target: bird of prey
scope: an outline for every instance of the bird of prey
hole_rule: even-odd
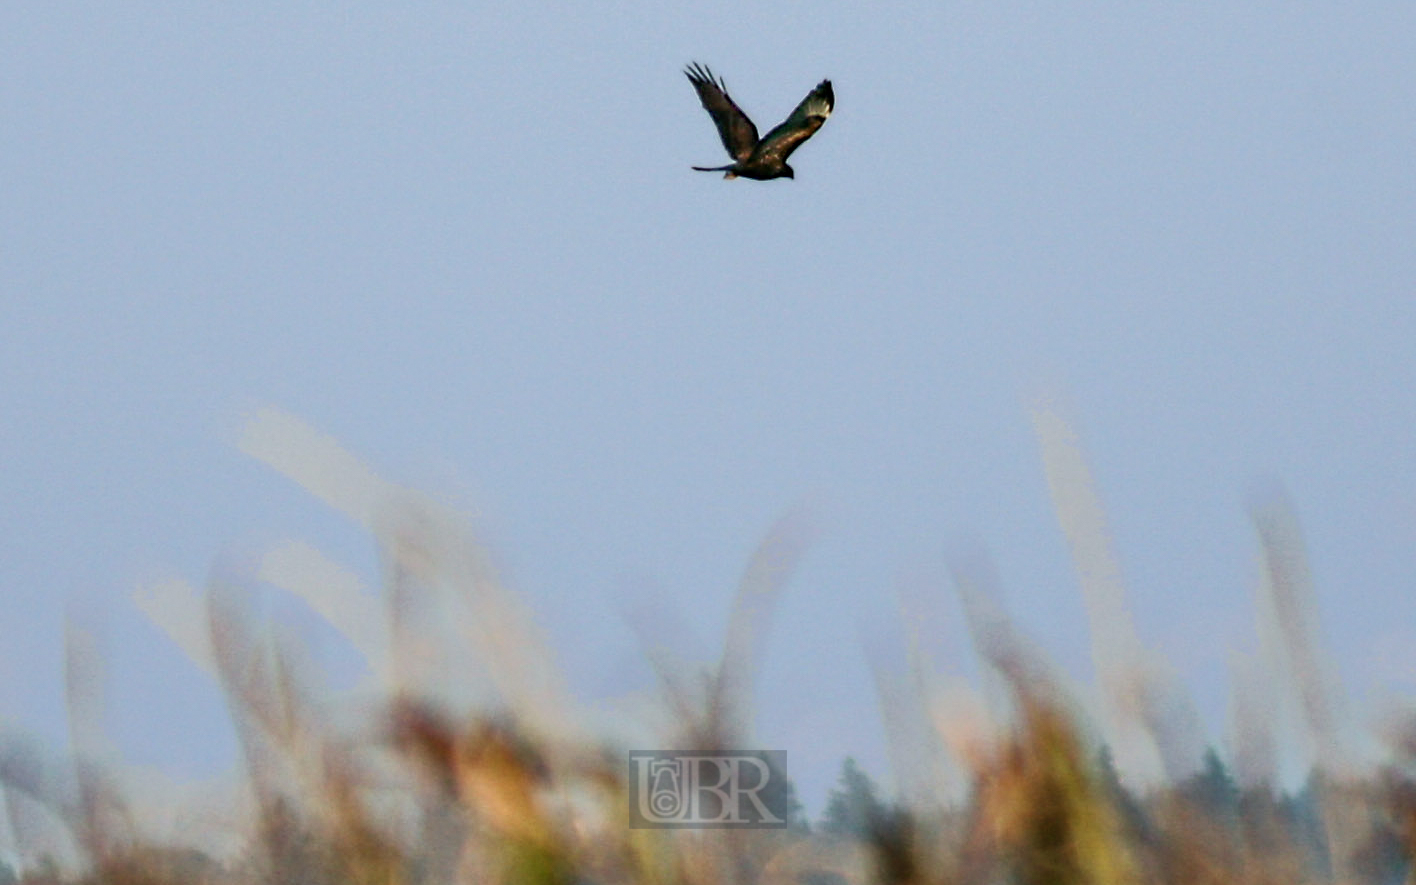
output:
[[[755,125],[727,94],[725,83],[705,67],[695,63],[684,70],[686,75],[695,88],[704,107],[712,117],[724,145],[734,162],[720,167],[691,167],[698,171],[724,171],[726,180],[741,177],[764,180],[782,177],[794,178],[794,170],[785,162],[790,154],[817,131],[832,112],[834,99],[831,82],[825,79],[811,91],[786,120],[759,139]]]

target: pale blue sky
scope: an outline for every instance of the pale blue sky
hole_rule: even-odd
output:
[[[378,575],[365,540],[300,491],[235,450],[233,427],[254,403],[296,412],[399,481],[445,489],[476,507],[515,584],[533,601],[584,697],[611,696],[651,684],[616,606],[649,591],[686,613],[706,650],[717,644],[738,573],[767,526],[802,498],[824,501],[827,526],[783,600],[762,678],[761,739],[787,750],[814,806],[848,751],[884,775],[878,715],[858,637],[891,624],[896,590],[944,573],[945,551],[962,537],[991,551],[1015,613],[1066,670],[1087,675],[1085,616],[1044,480],[1027,408],[1038,392],[1064,390],[1107,504],[1140,635],[1172,659],[1214,724],[1223,718],[1228,648],[1251,648],[1255,547],[1244,498],[1266,476],[1285,482],[1307,531],[1329,646],[1354,690],[1410,690],[1416,675],[1416,12],[1411,3],[1114,3],[457,4],[453,3],[8,3],[0,12],[0,719],[57,740],[62,736],[61,633],[65,600],[94,597],[110,605],[116,735],[130,757],[195,774],[224,763],[233,748],[217,693],[125,603],[138,581],[173,572],[199,582],[215,557],[294,536],[336,549]],[[728,182],[687,167],[724,161],[714,129],[679,70],[692,59],[712,65],[765,132],[824,76],[835,82],[836,114],[793,159],[796,181]],[[951,661],[966,660],[952,599],[944,598]]]

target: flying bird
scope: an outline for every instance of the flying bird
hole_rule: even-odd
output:
[[[735,162],[721,167],[691,167],[698,171],[724,171],[726,180],[741,177],[764,180],[782,177],[794,178],[794,169],[785,162],[790,154],[817,131],[833,111],[834,97],[831,82],[825,79],[811,91],[786,120],[759,139],[755,125],[730,97],[721,78],[716,79],[707,67],[692,63],[684,72],[695,88],[703,105],[714,121],[726,150]]]

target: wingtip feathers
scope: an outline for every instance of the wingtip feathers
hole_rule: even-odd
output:
[[[811,92],[804,103],[806,114],[812,117],[819,117],[824,120],[830,116],[834,106],[834,93],[830,79],[821,81]]]
[[[716,77],[707,66],[695,61],[685,67],[684,72],[688,79],[697,87],[704,84],[715,86],[725,93],[727,92],[725,81],[720,77]]]
[[[727,89],[725,81],[722,77],[714,74],[709,67],[701,63],[694,61],[686,65],[683,72],[688,79],[696,85],[702,83],[714,85],[726,93]],[[813,94],[818,94],[825,99],[828,112],[834,107],[834,93],[831,80],[827,78],[822,80],[813,90]]]

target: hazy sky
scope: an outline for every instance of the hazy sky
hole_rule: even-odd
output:
[[[212,563],[297,537],[333,551],[377,582],[377,557],[367,537],[234,445],[242,416],[267,403],[301,416],[397,482],[432,489],[467,506],[547,629],[579,695],[604,699],[653,688],[622,612],[648,598],[682,616],[692,655],[715,653],[738,576],[768,526],[804,499],[820,511],[823,530],[782,599],[761,678],[760,742],[785,750],[814,807],[848,752],[885,777],[880,719],[861,642],[894,635],[900,592],[937,598],[943,673],[972,668],[946,575],[950,549],[986,548],[1017,618],[1067,673],[1090,679],[1085,610],[1051,503],[1029,411],[1039,396],[1060,396],[1092,463],[1141,639],[1175,664],[1216,733],[1223,724],[1230,649],[1252,650],[1257,545],[1245,508],[1256,482],[1284,483],[1308,538],[1326,639],[1349,686],[1370,705],[1416,684],[1416,4],[1392,3],[985,3],[496,4],[462,3],[4,3],[0,17],[0,719],[62,742],[62,622],[67,602],[80,598],[107,610],[113,733],[129,758],[199,775],[227,764],[235,746],[218,692],[127,601],[138,584],[174,574],[201,585]],[[835,115],[793,158],[796,181],[726,181],[687,167],[726,162],[712,125],[680,71],[691,59],[711,64],[764,132],[824,76],[835,82]]]

